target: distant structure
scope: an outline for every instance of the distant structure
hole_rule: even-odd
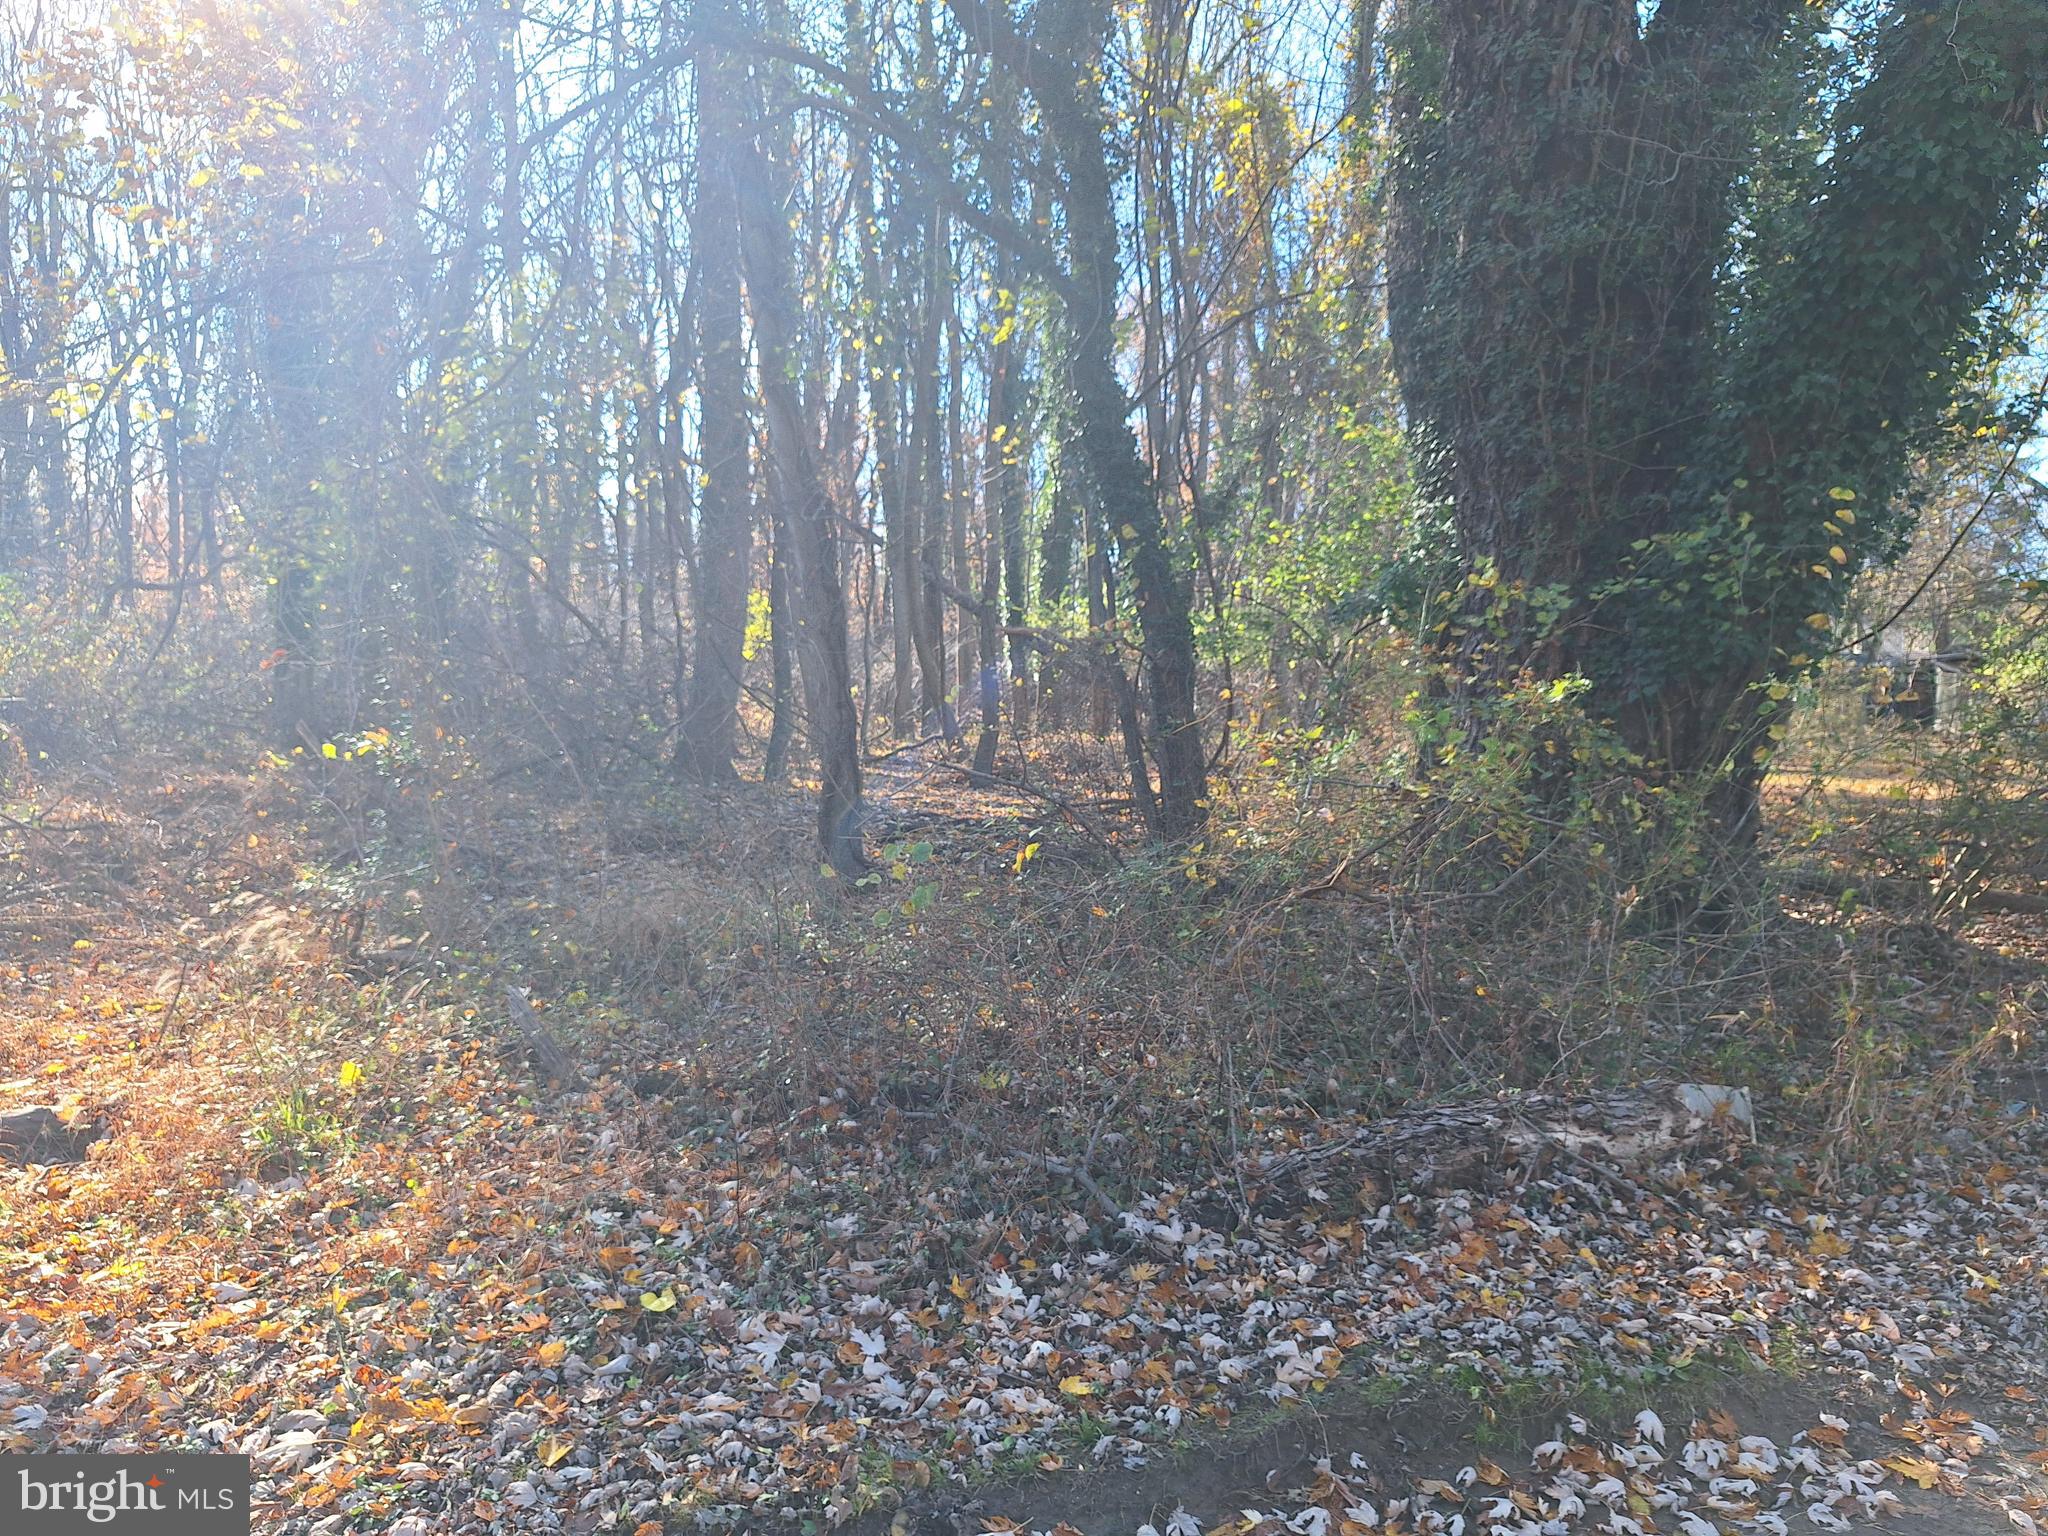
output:
[[[1968,675],[1984,660],[1981,652],[1965,647],[1931,651],[1913,649],[1883,639],[1851,660],[1871,673],[1865,694],[1866,718],[1893,718],[1906,727],[1916,729],[1946,729],[1958,720],[1969,692]]]

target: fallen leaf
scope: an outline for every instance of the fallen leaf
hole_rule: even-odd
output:
[[[1880,1465],[1912,1481],[1924,1490],[1934,1488],[1940,1480],[1940,1467],[1925,1458],[1904,1454],[1883,1458]]]

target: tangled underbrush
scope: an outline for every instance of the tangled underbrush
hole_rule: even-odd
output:
[[[1957,902],[1891,900],[1908,873],[1928,891],[1949,829],[1983,819],[1977,842],[2017,858],[2038,809],[1993,750],[1942,741],[1990,791],[1876,796],[1881,816],[1828,811],[1826,832],[1812,836],[1812,799],[1771,791],[1762,849],[1717,844],[1710,783],[1653,783],[1561,694],[1524,699],[1480,740],[1418,772],[1390,732],[1333,739],[1301,729],[1221,776],[1207,837],[1184,849],[1146,845],[1118,797],[1115,750],[1086,736],[1042,734],[1012,748],[997,782],[978,779],[942,745],[872,765],[871,875],[845,882],[818,869],[807,786],[687,787],[651,753],[619,753],[602,778],[425,708],[289,753],[254,746],[239,788],[168,835],[207,826],[192,865],[319,919],[325,967],[411,1007],[472,1009],[479,1033],[507,1032],[502,985],[522,985],[590,1074],[647,1083],[691,1125],[791,1116],[827,1097],[956,1125],[966,1140],[1133,1182],[1155,1167],[1216,1162],[1272,1117],[1357,1118],[1436,1098],[1529,1089],[1596,1090],[1660,1076],[1737,1083],[1799,1134],[1825,1135],[1838,1159],[1880,1156],[1970,1091],[1982,1061],[2027,1040],[2043,1002],[2041,924]]]

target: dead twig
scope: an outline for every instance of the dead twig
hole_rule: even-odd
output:
[[[1014,1166],[1036,1167],[1077,1184],[1086,1192],[1108,1220],[1121,1227],[1125,1213],[1105,1192],[1087,1167],[1050,1153],[1042,1152],[1018,1152],[1006,1159]],[[992,1142],[985,1133],[947,1113],[904,1109],[891,1105],[890,1109],[901,1118],[942,1124],[970,1140],[989,1146]]]
[[[189,969],[189,960],[181,960],[177,980],[156,1033],[149,1047],[149,1051],[152,1055],[164,1042],[175,1018],[186,983]]]
[[[550,1088],[580,1087],[587,1090],[591,1085],[574,1060],[549,1034],[521,988],[505,983],[502,988],[513,1024],[519,1029]]]

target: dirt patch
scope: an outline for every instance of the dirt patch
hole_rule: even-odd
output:
[[[1056,1471],[967,1493],[950,1489],[915,1496],[900,1509],[875,1511],[849,1528],[854,1536],[937,1536],[1009,1530],[1074,1532],[1081,1536],[1129,1536],[1147,1525],[1169,1533],[1178,1514],[1192,1519],[1202,1532],[1263,1530],[1251,1511],[1307,1529],[1300,1516],[1332,1473],[1379,1511],[1421,1487],[1470,1487],[1469,1530],[1489,1530],[1477,1513],[1488,1499],[1550,1482],[1557,1462],[1538,1447],[1583,1438],[1571,1426],[1572,1401],[1502,1414],[1473,1399],[1431,1385],[1391,1393],[1383,1381],[1343,1381],[1309,1403],[1242,1421],[1141,1466]],[[1687,1379],[1601,1396],[1601,1410],[1591,1434],[1614,1439],[1630,1436],[1633,1416],[1647,1409],[1668,1425],[1666,1450],[1675,1456],[1687,1423],[1710,1415],[1782,1447],[1837,1418],[1850,1451],[1878,1459],[1906,1454],[1886,1425],[1884,1399],[1848,1379],[1791,1379],[1771,1373],[1703,1370]],[[1994,1414],[2009,1452],[1976,1469],[1973,1486],[1944,1494],[1893,1476],[1899,1502],[1853,1528],[1909,1536],[2002,1536],[2024,1527],[2006,1511],[2037,1509],[2045,1491],[2037,1467],[2020,1460],[2019,1447],[2037,1443],[2044,1416],[2002,1403],[1981,1410]],[[1783,1511],[1793,1531],[1821,1529],[1797,1505]],[[1643,1531],[1671,1529],[1668,1517]]]

